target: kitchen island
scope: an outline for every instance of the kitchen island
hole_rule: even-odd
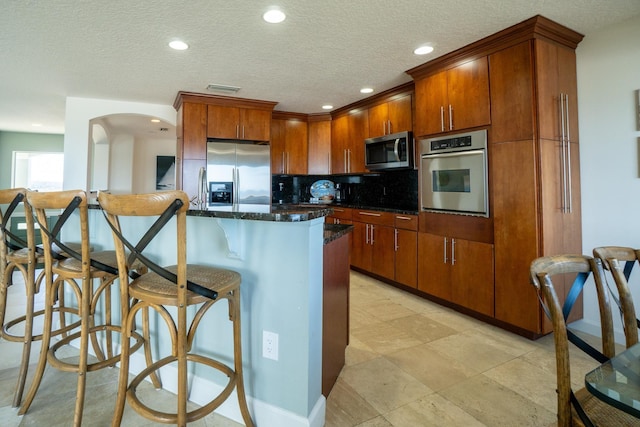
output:
[[[325,246],[347,238],[351,227],[329,225],[325,228],[324,217],[332,213],[331,208],[306,206],[263,207],[237,209],[223,207],[206,210],[189,210],[187,220],[187,243],[189,263],[199,263],[233,269],[242,275],[241,294],[243,358],[247,396],[250,410],[257,426],[323,426],[325,416],[325,398],[322,394],[323,352],[323,270]],[[226,305],[222,303],[210,310],[195,340],[196,351],[216,356],[228,364],[232,359],[232,329]],[[214,373],[204,369],[193,372],[190,400],[201,404],[225,382]],[[112,235],[99,209],[91,209],[91,245],[107,249],[113,247]],[[175,251],[175,234],[168,233],[157,237],[146,250],[161,264],[172,264]],[[274,332],[278,337],[277,355],[272,359],[263,357],[263,331]],[[241,420],[236,397],[232,396],[216,412],[235,420]],[[143,218],[123,218],[122,227],[139,229],[141,234],[150,226],[150,220]],[[159,330],[159,353],[168,351],[170,343],[156,317],[151,324],[152,333]],[[142,354],[136,354],[137,359],[132,358],[132,372],[144,368]],[[163,387],[173,392],[170,374],[163,376]],[[345,264],[348,273],[348,255]],[[348,298],[348,291],[341,294]]]

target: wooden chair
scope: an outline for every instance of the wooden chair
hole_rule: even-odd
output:
[[[611,293],[612,297],[618,306],[621,312],[625,334],[626,346],[629,347],[638,342],[638,328],[640,328],[640,322],[635,315],[635,309],[633,299],[628,284],[628,280],[634,267],[636,262],[640,262],[640,250],[627,247],[609,246],[594,248],[593,253],[595,258],[600,259],[605,269],[609,271],[615,282],[617,290],[617,294]],[[630,324],[630,328],[625,326]]]
[[[119,361],[119,354],[114,354],[112,333],[119,333],[121,327],[112,323],[111,314],[111,287],[118,277],[116,256],[115,251],[90,252],[87,197],[84,191],[72,190],[53,192],[27,192],[27,202],[35,212],[41,232],[44,251],[45,275],[45,308],[41,352],[33,381],[24,402],[19,411],[20,416],[27,412],[38,390],[47,362],[53,367],[64,371],[77,373],[77,387],[74,418],[74,426],[81,426],[84,403],[86,380],[86,373],[107,367],[113,367]],[[64,295],[65,289],[75,296],[80,322],[80,331],[65,336],[51,345],[52,329],[52,316],[58,295]],[[80,337],[79,359],[77,363],[60,360],[56,355],[57,350]],[[60,240],[60,232],[72,228],[72,234],[80,237],[80,252]],[[47,211],[63,210],[56,222],[50,226],[47,222]],[[143,344],[144,340],[140,334],[131,334],[135,340],[132,348],[137,349]],[[90,364],[88,350],[90,340],[97,360]],[[96,315],[99,311],[103,324],[96,324]],[[97,278],[100,284],[94,290],[94,282]]]
[[[116,195],[100,192],[97,198],[112,228],[118,261],[121,284],[126,284],[128,277],[133,278],[128,286],[122,286],[122,301],[132,300],[132,307],[124,307],[122,332],[125,339],[132,330],[136,313],[146,307],[153,308],[165,322],[172,342],[171,354],[158,360],[135,377],[132,381],[128,381],[130,352],[124,348],[122,352],[116,409],[112,425],[120,426],[126,400],[133,409],[150,420],[182,426],[199,419],[212,412],[229,397],[235,387],[241,413],[246,426],[254,426],[247,405],[243,380],[240,314],[240,275],[235,271],[206,266],[187,264],[186,216],[190,201],[183,191],[170,191],[158,193],[131,195]],[[197,328],[207,311],[217,302],[226,299],[229,306],[229,317],[233,324],[234,344],[234,365],[233,369],[222,362],[191,352]],[[136,395],[136,388],[151,373],[170,363],[177,363],[177,412],[171,413],[151,408],[140,401]],[[187,410],[188,391],[187,362],[203,364],[216,369],[228,376],[228,383],[221,393],[210,400],[206,405],[191,411]],[[169,267],[161,267],[143,255],[143,251],[160,230],[175,217],[176,248],[177,264]],[[130,243],[126,237],[133,232],[139,236],[141,231],[121,228],[120,217],[159,217],[137,245]],[[151,271],[143,275],[131,274],[131,262],[138,259]],[[200,305],[190,321],[187,317],[187,308],[194,305]],[[173,307],[177,313],[174,319],[166,307]]]
[[[569,341],[602,364],[616,353],[613,332],[613,323],[608,291],[603,281],[603,274],[601,262],[588,256],[576,255],[559,255],[539,258],[532,262],[530,270],[532,283],[536,289],[542,305],[553,325],[556,357],[558,405],[558,426],[563,427],[590,425],[607,426],[637,425],[639,421],[632,416],[614,408],[590,394],[584,387],[574,393],[571,384]],[[593,276],[599,307],[602,340],[600,349],[596,349],[581,339],[567,327],[566,320],[577,297],[581,294],[589,276]],[[566,298],[564,305],[560,304],[552,280],[553,275],[576,274],[576,278]]]
[[[32,342],[43,339],[41,334],[34,334],[33,323],[35,318],[44,314],[44,310],[35,311],[34,300],[44,277],[44,270],[36,276],[36,267],[44,262],[43,252],[36,247],[36,243],[32,211],[25,199],[27,190],[22,188],[0,190],[0,205],[7,206],[4,210],[0,208],[0,321],[2,325],[0,336],[7,341],[23,343],[22,356],[12,406],[18,407],[21,402],[27,376]],[[25,314],[10,320],[6,320],[7,292],[14,270],[20,271],[24,279],[26,298]],[[64,308],[63,297],[59,296],[59,303],[56,309],[60,314],[60,327],[52,335],[64,334],[79,326],[80,321],[67,325],[65,323],[64,313],[78,313],[74,308]],[[24,226],[26,238],[11,231],[10,226],[12,222]],[[23,209],[24,217],[14,215],[21,205]],[[25,328],[19,333],[12,329],[22,324]]]

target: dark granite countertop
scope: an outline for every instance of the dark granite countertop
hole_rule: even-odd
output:
[[[193,216],[223,218],[283,222],[297,222],[306,221],[331,215],[333,211],[326,205],[241,205],[236,207],[230,206],[213,206],[205,210],[190,209],[186,215]]]
[[[325,245],[353,231],[354,228],[353,225],[343,224],[331,224],[325,223],[324,228],[324,243]]]

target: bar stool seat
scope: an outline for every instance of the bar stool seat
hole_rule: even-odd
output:
[[[236,388],[239,406],[245,425],[254,426],[247,405],[244,387],[241,344],[240,305],[240,274],[231,270],[201,265],[187,264],[186,217],[189,201],[186,193],[178,190],[157,193],[130,195],[115,195],[99,192],[98,201],[106,215],[112,229],[117,256],[124,301],[133,301],[122,318],[127,319],[122,328],[123,339],[133,330],[136,313],[145,308],[153,308],[165,322],[171,339],[171,354],[157,360],[129,381],[129,349],[122,349],[117,400],[112,426],[119,426],[122,421],[125,403],[146,418],[157,422],[174,424],[181,426],[204,417],[220,406]],[[220,361],[198,353],[192,348],[197,330],[207,311],[217,302],[224,299],[228,301],[229,316],[233,329],[233,368]],[[171,412],[155,409],[141,401],[136,394],[136,388],[146,377],[168,364],[177,362],[177,411]],[[208,403],[191,411],[187,411],[188,389],[188,362],[202,364],[218,370],[227,376],[227,384],[219,394],[211,397]],[[177,264],[167,267],[159,266],[142,254],[145,248],[174,217],[175,221],[176,254]],[[136,245],[128,241],[127,236],[131,230],[122,231],[119,218],[136,216],[158,217]],[[150,271],[142,275],[130,273],[130,264],[136,260],[143,262]],[[187,315],[187,307],[199,305],[190,321]],[[127,287],[125,284],[128,278],[132,279]],[[166,232],[162,238],[172,235]]]

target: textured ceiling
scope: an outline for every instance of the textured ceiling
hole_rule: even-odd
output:
[[[640,14],[640,0],[458,0],[454,1],[418,0],[252,0],[242,1],[204,0],[182,1],[76,0],[5,0],[0,22],[0,130],[32,132],[63,133],[65,100],[67,96],[131,101],[171,105],[178,91],[206,92],[206,86],[211,83],[239,86],[238,97],[277,101],[276,110],[306,113],[322,112],[321,106],[327,103],[340,107],[362,99],[359,89],[369,85],[379,92],[411,80],[404,71],[538,14],[545,16],[585,35]],[[287,20],[280,25],[266,24],[261,18],[263,11],[276,4],[287,13]],[[413,48],[429,42],[436,48],[431,55],[420,57],[413,55]],[[173,51],[166,45],[174,38],[182,39],[191,45],[188,51]],[[43,124],[40,128],[31,127],[34,122]]]

